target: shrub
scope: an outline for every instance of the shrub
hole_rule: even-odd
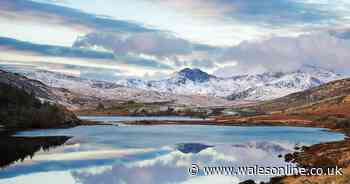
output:
[[[23,89],[22,89],[5,84],[0,84],[0,123],[6,127],[11,128],[47,128],[56,126],[63,123],[65,116],[64,111],[60,109],[57,105],[47,102],[42,103],[39,99],[36,98],[34,92],[28,93]]]

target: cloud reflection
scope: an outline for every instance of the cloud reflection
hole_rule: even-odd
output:
[[[125,184],[123,183],[133,184],[140,183],[140,181],[145,184],[179,183],[183,184],[196,183],[218,183],[236,183],[251,178],[243,176],[233,177],[235,176],[206,176],[190,177],[188,173],[188,168],[194,163],[195,163],[201,166],[233,166],[237,167],[242,166],[254,166],[257,164],[260,166],[282,166],[285,164],[283,160],[277,157],[277,153],[282,154],[291,150],[287,149],[282,149],[281,143],[267,142],[250,142],[239,146],[223,145],[217,145],[214,147],[205,149],[198,153],[183,153],[177,150],[172,151],[167,154],[144,160],[142,159],[130,162],[125,162],[116,164],[110,169],[98,174],[85,171],[73,171],[72,174],[76,181],[85,184],[108,183],[113,184]],[[255,177],[252,179],[262,180],[266,181],[269,177]],[[271,154],[272,150],[276,154]]]

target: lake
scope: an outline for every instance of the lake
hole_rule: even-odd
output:
[[[173,121],[194,121],[203,120],[203,119],[191,117],[183,116],[79,116],[80,119],[85,120],[89,120],[105,122],[115,122],[132,121],[151,120],[155,120],[160,121],[164,120]]]
[[[99,126],[83,126],[67,129],[58,129],[27,131],[20,132],[15,136],[22,137],[67,136],[73,136],[65,144],[45,151],[39,151],[31,158],[27,158],[22,162],[18,162],[7,167],[0,171],[0,184],[47,184],[73,184],[77,183],[88,184],[192,184],[213,183],[217,184],[236,183],[249,179],[254,179],[258,181],[267,181],[270,176],[204,176],[202,172],[197,176],[190,176],[188,170],[193,163],[202,166],[253,166],[257,165],[263,167],[284,166],[288,165],[280,156],[294,151],[295,146],[309,145],[324,142],[340,140],[344,138],[343,134],[331,132],[318,128],[280,127],[243,127],[194,125],[161,125],[151,126],[127,125],[123,126],[101,125]],[[124,118],[119,117],[89,117],[89,119],[104,121],[113,121]]]

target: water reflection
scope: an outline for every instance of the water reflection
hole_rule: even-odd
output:
[[[326,132],[321,129],[276,127],[256,127],[252,128],[240,127],[192,126],[90,126],[88,127],[79,127],[63,130],[51,130],[22,132],[18,136],[51,136],[56,135],[75,136],[66,142],[64,146],[58,147],[47,152],[39,151],[32,159],[28,159],[21,163],[17,163],[6,168],[0,172],[0,183],[54,183],[113,184],[132,184],[136,183],[151,184],[160,184],[169,183],[173,184],[204,183],[237,183],[244,180],[253,179],[260,181],[268,180],[269,176],[206,176],[190,177],[187,169],[194,163],[203,166],[278,166],[286,165],[283,159],[278,157],[278,155],[292,152],[296,144],[302,145],[342,139],[342,134]]]
[[[203,120],[203,118],[198,118],[186,116],[79,116],[80,119],[85,120],[90,120],[104,122],[114,122],[133,121],[154,120],[162,120],[167,121],[165,120],[172,121],[190,121]]]
[[[64,144],[70,137],[63,136],[43,137],[32,138],[26,137],[18,137],[0,136],[0,150],[1,156],[0,163],[0,167],[5,167],[17,161],[22,161],[29,157],[29,159],[33,157],[35,153],[41,150],[45,151],[49,151],[50,148]]]
[[[196,143],[182,143],[177,145],[177,150],[178,150],[183,153],[195,153],[195,154],[200,152],[208,148],[212,147],[214,146],[209,146],[204,144]]]
[[[291,151],[288,144],[284,149],[283,152],[279,152],[278,149],[273,149],[275,146],[279,148],[282,145],[277,145],[265,142],[251,142],[247,145],[259,145],[255,147],[247,146],[243,145],[238,147],[227,145],[222,145],[214,147],[209,147],[197,153],[183,153],[178,150],[174,150],[165,155],[157,156],[153,158],[139,160],[138,158],[132,159],[128,158],[122,160],[121,164],[115,164],[110,168],[97,173],[88,171],[76,171],[72,172],[72,176],[78,181],[85,184],[102,183],[124,183],[135,184],[141,182],[147,184],[180,183],[209,183],[214,180],[224,180],[222,183],[244,180],[250,178],[242,176],[237,177],[231,176],[216,176],[206,177],[205,181],[202,177],[190,177],[188,173],[188,169],[193,162],[199,165],[214,166],[226,165],[227,166],[255,166],[256,164],[260,166],[266,166],[285,165],[285,163],[275,155],[270,153],[285,153]],[[267,180],[269,177],[255,177],[256,180]],[[191,143],[190,145],[196,145]]]

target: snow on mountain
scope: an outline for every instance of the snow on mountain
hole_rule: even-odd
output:
[[[194,69],[186,68],[174,74],[173,78],[177,80],[178,83],[184,83],[188,80],[195,82],[201,83],[206,82],[207,82],[211,79],[217,77],[208,74],[204,72],[199,69]]]
[[[204,72],[199,69],[191,69],[187,68],[175,73],[166,79],[160,80],[146,81],[139,79],[126,79],[110,82],[84,79],[54,72],[44,71],[31,72],[26,74],[29,78],[38,80],[52,87],[65,88],[75,93],[107,100],[124,100],[122,101],[132,100],[142,102],[173,102],[177,104],[187,105],[208,106],[218,106],[233,105],[227,100],[238,101],[252,101],[267,100],[281,97],[293,93],[315,87],[330,81],[342,78],[342,76],[334,72],[324,69],[311,66],[305,66],[296,71],[284,73],[280,72],[271,73],[273,72],[254,75],[243,75],[226,78],[222,78],[211,75]]]
[[[295,72],[293,72],[282,74],[278,78],[268,81],[261,85],[257,85],[245,90],[236,92],[231,94],[227,99],[234,100],[239,100],[243,99],[248,100],[268,100],[278,98],[293,93],[306,90],[320,85],[328,82],[342,78],[341,75],[337,74],[333,72],[318,68],[307,66]]]
[[[42,71],[28,72],[24,74],[28,77],[40,81],[47,85],[51,87],[58,88],[63,88],[67,89],[76,94],[80,94],[87,97],[98,98],[96,99],[107,100],[134,101],[146,103],[161,102],[167,102],[172,103],[177,105],[196,106],[206,107],[209,106],[224,106],[233,105],[236,103],[223,98],[195,95],[185,95],[168,93],[164,92],[160,92],[149,90],[145,90],[136,88],[132,88],[121,85],[117,83],[85,79],[78,77],[66,75],[61,73],[46,71],[40,70]],[[129,85],[138,86],[146,85],[144,81],[138,80],[127,80]]]
[[[198,69],[192,69],[186,68],[174,74],[167,79],[156,81],[144,81],[136,79],[128,79],[116,81],[116,83],[125,86],[132,88],[137,88],[149,91],[155,91],[174,94],[191,95],[203,95],[219,97],[226,97],[231,100],[266,100],[281,97],[296,92],[302,91],[322,84],[333,80],[340,79],[341,75],[328,70],[312,66],[303,66],[301,69],[293,72],[283,73],[279,72],[273,73],[272,72],[254,75],[244,75],[225,78],[220,78],[206,73]]]

